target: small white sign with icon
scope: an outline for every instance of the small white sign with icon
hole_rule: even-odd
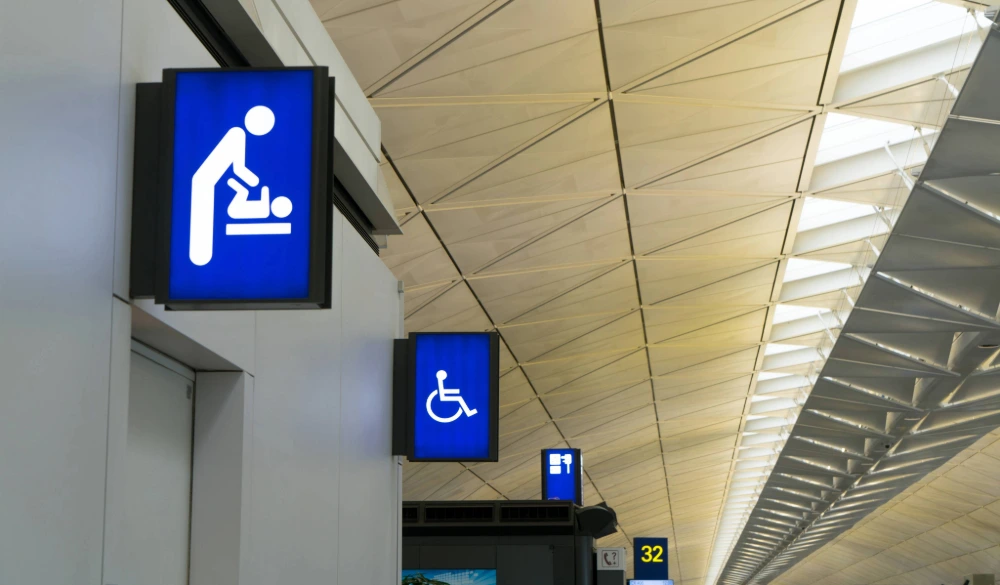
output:
[[[626,567],[625,552],[625,548],[597,548],[598,570],[619,570],[624,571]]]

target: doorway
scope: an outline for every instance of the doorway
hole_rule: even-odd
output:
[[[129,585],[187,585],[189,572],[190,525],[192,462],[192,436],[194,409],[194,372],[185,366],[141,344],[132,343],[125,467],[122,573]]]

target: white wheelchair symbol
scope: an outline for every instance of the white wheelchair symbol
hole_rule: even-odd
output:
[[[250,109],[245,115],[244,126],[231,128],[214,148],[192,177],[189,258],[194,265],[205,266],[213,256],[215,191],[217,184],[231,167],[235,175],[250,187],[256,187],[261,180],[246,167],[247,132],[255,136],[263,136],[269,133],[275,125],[275,114],[266,106],[259,105]],[[293,207],[291,200],[283,196],[271,198],[269,186],[262,186],[260,198],[254,201],[249,200],[249,189],[234,178],[230,178],[226,184],[236,193],[226,211],[230,218],[239,220],[252,219],[268,219],[272,216],[283,219],[290,215]],[[291,233],[291,222],[272,221],[260,222],[226,223],[226,236],[259,235],[279,235]]]
[[[470,409],[462,397],[459,395],[460,389],[447,389],[443,387],[443,383],[447,376],[447,372],[443,370],[439,370],[436,374],[438,386],[429,396],[426,402],[426,409],[430,417],[436,421],[442,423],[449,423],[458,419],[463,413],[467,416],[471,417],[477,413],[477,409]],[[459,407],[455,414],[446,418],[438,416],[434,411],[432,407],[432,400],[439,395],[441,402],[459,402]]]

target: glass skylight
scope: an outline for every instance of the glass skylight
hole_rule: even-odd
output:
[[[831,312],[829,309],[785,304],[778,304],[775,308],[773,323],[778,324],[787,322],[806,317],[814,317],[819,314]]]
[[[887,143],[896,144],[910,140],[918,136],[915,127],[908,125],[835,113],[829,113],[827,118],[821,138],[816,160],[817,165],[884,148]],[[923,129],[925,137],[935,131],[931,129]]]
[[[789,258],[785,274],[784,283],[829,273],[851,267],[846,263],[812,260],[797,258]]]
[[[874,214],[876,210],[872,205],[852,202],[810,197],[806,197],[797,230],[800,232],[826,226],[845,221]]]
[[[768,343],[765,348],[765,355],[775,355],[803,349],[809,349],[809,346],[796,345],[772,343]]]
[[[964,9],[958,6],[930,0],[860,0],[856,10],[841,69],[842,72],[868,65],[957,37],[978,27],[978,21]]]
[[[792,329],[806,333],[792,339],[817,350],[817,358],[806,375],[772,371],[758,371],[751,401],[759,405],[755,413],[746,416],[735,469],[719,522],[708,568],[707,585],[734,585],[748,579],[749,584],[765,581],[792,561],[788,552],[779,554],[762,567],[755,568],[758,562],[765,561],[771,544],[745,546],[725,582],[716,582],[746,524],[790,432],[828,354],[830,340],[839,335],[839,324],[853,305],[845,289],[828,291],[826,287],[851,286],[868,277],[863,269],[853,273],[850,279],[821,279],[789,288],[805,293],[813,288],[822,293],[843,294],[845,301],[833,314],[830,309],[777,303],[772,312],[774,325],[812,317]],[[914,83],[929,74],[920,67],[944,54],[953,69],[970,63],[981,45],[975,29],[991,25],[981,12],[970,12],[957,3],[928,0],[858,0],[840,72],[876,65],[887,68],[886,85],[897,86],[912,69]],[[843,186],[870,177],[876,160],[883,168],[888,160],[883,150],[887,145],[901,145],[913,140],[910,154],[923,156],[926,145],[919,140],[921,134],[931,142],[936,129],[889,121],[891,117],[870,118],[831,112],[827,114],[815,162],[816,166],[841,161],[823,169],[841,176]],[[859,218],[873,218],[881,199],[872,197],[873,204],[806,197],[797,229],[799,233]],[[787,283],[851,268],[850,264],[792,257],[787,262],[783,283]],[[857,240],[858,230],[833,230],[812,233],[811,242],[827,242],[830,248]],[[767,343],[763,354],[773,356],[807,347],[784,343]],[[899,116],[910,120],[904,102],[899,109],[881,108],[882,116]],[[928,61],[916,52],[938,44],[943,51]],[[782,327],[778,339],[788,339],[789,327]],[[799,540],[790,550],[812,542],[807,538]],[[952,96],[942,87],[934,87],[945,99]],[[794,406],[780,410],[792,394]],[[891,158],[914,164],[906,155]],[[858,160],[844,160],[866,153],[873,153]],[[881,77],[882,69],[870,71],[876,77]],[[894,212],[882,216],[891,222]],[[779,437],[772,442],[767,439],[771,434]],[[890,166],[880,172],[893,171]]]

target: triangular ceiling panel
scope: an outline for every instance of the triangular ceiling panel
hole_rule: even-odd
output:
[[[689,395],[697,395],[704,390],[714,391],[718,390],[733,391],[740,388],[745,395],[748,391],[751,380],[751,374],[746,375],[726,376],[720,378],[716,376],[707,379],[693,380],[683,375],[667,375],[654,378],[653,382],[657,400],[664,400]]]
[[[712,345],[726,344],[739,345],[760,342],[762,337],[767,313],[767,308],[762,308],[755,311],[734,317],[725,320],[681,335],[658,341],[683,342]]]
[[[616,102],[616,119],[620,135],[627,138],[621,142],[623,168],[627,185],[636,185],[711,154],[723,151],[736,144],[767,133],[794,120],[801,112],[768,109],[734,108],[677,103],[643,103],[621,99]]]
[[[453,204],[517,198],[569,195],[580,193],[599,193],[608,194],[620,192],[617,161],[607,104],[592,109],[542,137],[531,141],[522,148],[472,173],[433,197],[435,202]]]
[[[546,321],[522,325],[504,326],[500,330],[508,344],[516,351],[523,361],[532,361],[585,336],[591,332],[605,327],[627,316],[630,313],[600,313],[602,314],[586,315],[562,320]]]
[[[394,238],[381,256],[386,265],[392,270],[407,288],[457,280],[460,276],[448,256],[447,252],[422,215],[417,215],[405,223],[404,235]]]
[[[676,306],[691,305],[695,306],[712,305],[759,306],[769,302],[777,268],[777,262],[739,272],[734,275],[680,292],[651,302],[658,306]]]
[[[669,175],[644,186],[653,189],[727,191],[785,194],[796,192],[799,177],[796,172],[801,166],[812,124],[812,120],[806,120],[694,165],[686,169]]]
[[[540,395],[557,390],[563,391],[573,388],[573,384],[582,382],[589,376],[617,378],[621,372],[632,372],[633,375],[637,373],[635,367],[637,360],[645,357],[641,351],[632,350],[613,354],[607,354],[596,356],[589,356],[585,359],[566,359],[523,363],[522,366]],[[647,370],[643,377],[649,376]]]
[[[407,316],[415,313],[421,309],[422,307],[435,299],[439,296],[449,291],[457,283],[450,281],[436,283],[406,288],[404,294],[404,312]]]
[[[598,206],[575,215],[572,220],[558,228],[548,231],[481,268],[479,273],[499,273],[578,264],[589,262],[609,262],[624,260],[630,257],[629,233],[625,225],[625,210],[623,198],[619,197],[605,202]]]
[[[519,408],[525,404],[535,399],[535,394],[523,372],[519,369],[515,369],[500,378],[500,412],[502,417]]]
[[[490,0],[399,0],[392,2],[377,0],[316,0],[312,5],[362,89],[368,87],[415,55],[487,5]]]
[[[600,47],[593,4],[586,0],[532,0],[531,2],[515,1],[502,6],[441,48],[430,58],[418,63],[393,82],[376,93],[376,97],[445,96],[468,95],[503,95],[533,93],[576,93],[601,92],[605,88]]]
[[[630,195],[628,199],[629,210],[634,218],[631,224],[634,244],[638,253],[645,255],[662,249],[671,244],[677,243],[754,215],[781,204],[782,197],[677,192],[673,194],[653,195]]]
[[[494,327],[468,287],[460,283],[421,307],[412,313],[406,314],[407,328],[410,332],[426,331],[488,331]]]
[[[494,104],[428,105],[380,107],[376,110],[383,122],[383,142],[419,202],[423,203],[431,200],[459,182],[512,151],[545,135],[585,109],[591,102],[560,102],[539,104]]]
[[[707,351],[705,347],[686,345],[657,345],[649,347],[650,359],[654,377],[672,373],[681,373],[694,375],[700,372],[709,371],[716,375],[743,374],[752,372],[759,350],[758,346],[748,347],[731,347],[713,348]]]
[[[755,309],[748,307],[658,307],[654,306],[644,309],[644,317],[649,339],[655,343],[678,338],[687,334],[697,334],[698,332],[708,330],[717,324],[731,321],[748,314],[753,314]]]
[[[773,285],[773,274],[777,269],[777,262],[769,259],[744,259],[721,257],[717,258],[666,258],[646,259],[636,262],[644,299],[647,305],[654,305],[663,300],[672,299],[705,287],[711,287],[715,290],[728,288],[727,283],[730,279],[739,279],[741,284],[728,283],[735,286],[744,286],[751,283],[762,284],[767,282],[767,268],[771,269],[771,281]],[[752,273],[757,276],[747,281],[744,276]]]
[[[643,83],[633,91],[658,95],[752,102],[768,102],[784,104],[811,105],[817,101],[840,5],[836,0],[826,0],[806,7],[751,34],[740,37],[726,45]]]
[[[590,383],[590,389],[576,389],[575,385],[571,385],[546,393],[541,399],[553,417],[558,418],[567,416],[591,405],[613,397],[636,386],[644,386],[647,390],[647,395],[652,402],[652,395],[647,382],[631,380],[626,381],[627,369],[620,381],[604,379],[598,387]],[[646,372],[635,372],[635,374],[647,374],[642,377],[648,377],[648,366],[643,358],[641,365]]]
[[[635,420],[636,416],[640,417],[647,411],[639,412],[642,407],[653,403],[650,383],[647,381],[620,391],[593,403],[565,414],[556,416],[556,424],[566,436],[577,436],[612,421],[624,418]]]
[[[566,362],[540,362],[536,364],[528,364],[528,368],[532,373],[532,380],[537,380],[536,387],[549,404],[559,405],[576,397],[588,398],[609,390],[619,390],[649,379],[649,365],[644,349],[628,353],[616,354],[609,357],[588,358],[591,362],[584,367],[565,369]],[[561,365],[562,369],[555,370],[545,367],[549,365]]]
[[[789,201],[769,207],[743,218],[652,250],[646,255],[667,256],[712,255],[716,254],[740,257],[772,258],[780,255],[789,227],[793,203]]]
[[[638,307],[635,282],[631,266],[623,262],[580,266],[470,279],[469,284],[497,323],[525,323],[595,313],[625,311]]]
[[[610,201],[606,198],[592,199],[562,200],[500,206],[489,206],[448,210],[438,209],[428,212],[430,219],[442,240],[464,273],[473,273],[487,269],[501,259],[551,234],[570,223],[584,217]]]
[[[608,321],[567,340],[536,356],[533,361],[557,359],[583,354],[590,355],[606,353],[619,353],[625,350],[641,348],[643,344],[641,313],[636,311]]]
[[[671,0],[640,1],[636,0],[620,0],[603,3],[602,8],[612,88],[616,89],[685,56],[693,53],[740,31],[755,26],[763,20],[795,4],[797,0],[705,0],[695,5]]]

